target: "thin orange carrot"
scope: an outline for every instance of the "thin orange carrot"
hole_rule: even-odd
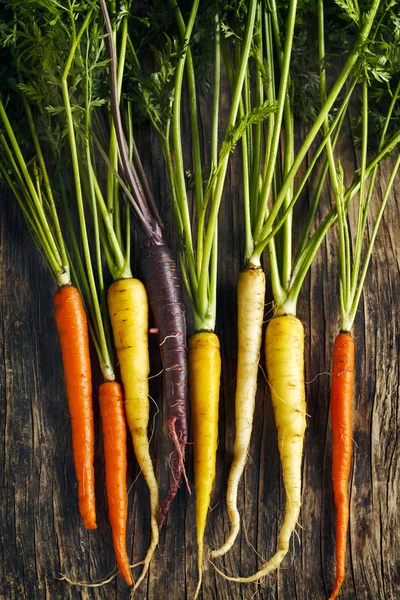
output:
[[[126,484],[127,460],[126,424],[124,408],[124,398],[121,384],[114,382],[104,382],[99,389],[99,401],[103,432],[106,478],[109,518],[111,525],[114,548],[119,568],[128,585],[133,585],[126,548],[127,497]]]
[[[79,510],[86,529],[96,529],[96,516],[93,461],[94,455],[94,431],[92,401],[92,387],[87,320],[81,297],[77,288],[71,285],[67,285],[58,289],[54,295],[55,319],[60,338],[65,378],[72,430],[72,442],[76,475],[78,483],[78,496]]]
[[[334,345],[332,363],[331,400],[331,410],[333,441],[333,455],[332,468],[333,490],[336,509],[336,579],[334,588],[329,600],[334,600],[337,596],[344,580],[345,572],[346,542],[349,517],[348,482],[350,471],[352,451],[352,401],[354,374],[354,341],[350,332],[342,331],[336,338]]]

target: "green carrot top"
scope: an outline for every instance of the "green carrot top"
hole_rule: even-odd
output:
[[[234,148],[246,128],[252,123],[262,120],[275,107],[266,103],[237,121],[242,88],[244,84],[247,62],[251,49],[258,0],[251,0],[246,9],[241,58],[232,91],[226,122],[222,125],[220,106],[221,84],[221,12],[218,6],[213,4],[205,12],[199,11],[199,1],[193,1],[189,15],[184,17],[176,0],[169,0],[176,24],[175,34],[164,35],[156,47],[153,41],[153,51],[158,71],[148,74],[140,65],[132,35],[128,43],[131,66],[128,91],[133,90],[137,104],[147,116],[158,133],[168,174],[173,211],[180,244],[180,264],[184,283],[193,313],[195,330],[214,330],[216,318],[216,300],[218,236],[218,217],[230,153]],[[212,102],[209,153],[201,148],[199,103],[202,91],[199,87],[197,74],[204,69],[205,59],[201,69],[195,55],[202,53],[197,44],[206,39],[207,52],[202,57],[212,57]],[[182,129],[182,107],[187,103],[189,110],[189,119],[191,158],[184,150],[186,135]],[[190,188],[193,189],[194,203],[190,201]],[[220,132],[223,126],[224,137],[220,143]],[[187,88],[183,83],[186,74]]]
[[[355,19],[350,5],[337,3],[329,46],[341,45],[343,34],[335,24],[344,16],[349,22],[344,27],[349,35],[346,45],[347,59],[340,72],[335,74],[333,84],[328,94],[326,82],[327,56],[325,49],[326,35],[324,28],[326,20],[322,1],[310,8],[292,0],[287,9],[274,0],[267,5],[258,4],[252,54],[247,64],[246,83],[242,90],[239,117],[267,100],[270,105],[276,104],[277,110],[269,113],[265,123],[256,123],[242,134],[242,157],[245,228],[245,261],[259,266],[262,252],[268,246],[271,271],[271,280],[277,314],[295,314],[297,300],[302,284],[315,255],[327,231],[336,219],[336,207],[324,220],[309,239],[309,234],[316,210],[321,198],[329,168],[331,154],[339,137],[349,103],[360,81],[360,72],[371,47],[371,38],[383,36],[382,16],[386,14],[390,2],[381,4],[378,0],[359,8]],[[293,209],[324,150],[326,154],[317,182],[296,254],[293,256]],[[231,87],[237,70],[237,59],[225,44],[224,58]],[[298,149],[295,144],[295,118],[300,113],[307,132]],[[313,154],[299,184],[296,178],[307,154],[311,149]],[[299,62],[308,51],[307,70],[299,75],[297,69]],[[360,177],[356,174],[346,201],[353,195],[360,184]],[[298,88],[305,82],[311,82],[308,93]],[[322,131],[323,137],[315,151],[313,144]],[[387,139],[385,148],[390,151],[395,142]],[[374,74],[379,72],[374,53]],[[307,30],[308,21],[314,25]],[[308,108],[304,108],[308,97]]]
[[[101,239],[104,234],[97,217],[95,165],[91,133],[95,110],[101,108],[107,100],[100,91],[99,81],[104,77],[108,61],[104,55],[104,42],[100,34],[99,23],[100,13],[85,3],[63,7],[54,2],[44,5],[40,2],[32,2],[27,10],[26,3],[14,1],[12,5],[13,10],[8,27],[9,36],[3,44],[9,53],[9,70],[10,94],[24,106],[24,117],[29,127],[29,142],[35,154],[28,162],[20,144],[25,143],[20,122],[10,122],[4,104],[0,103],[0,116],[3,127],[0,168],[3,176],[19,201],[25,217],[59,286],[71,283],[71,278],[80,287],[88,313],[90,328],[105,380],[115,380],[106,312],[101,247]],[[116,243],[107,257],[118,271],[129,270],[129,264]],[[71,260],[60,225],[60,205],[64,213],[75,260]],[[93,234],[89,232],[88,211],[93,218]],[[127,253],[129,257],[129,233],[127,233]],[[79,222],[79,234],[75,231]]]

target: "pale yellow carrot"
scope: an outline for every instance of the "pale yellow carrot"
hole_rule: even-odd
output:
[[[250,264],[240,273],[237,292],[238,308],[238,354],[235,405],[235,416],[236,434],[233,455],[233,459],[228,480],[226,501],[231,525],[229,534],[223,546],[217,550],[210,553],[213,558],[224,555],[232,546],[240,529],[240,516],[237,506],[238,487],[245,467],[252,430],[261,342],[262,338],[262,327],[264,311],[265,285],[265,276],[261,267],[257,267]]]
[[[226,579],[238,582],[245,583],[257,581],[279,567],[289,548],[290,540],[298,519],[301,505],[301,471],[303,444],[306,425],[306,409],[304,385],[304,331],[301,323],[294,315],[283,315],[272,319],[267,326],[265,346],[267,374],[278,433],[278,446],[281,459],[286,496],[285,516],[279,534],[277,551],[272,558],[262,565],[259,571],[249,577],[233,577],[227,576],[218,569],[216,570]]]

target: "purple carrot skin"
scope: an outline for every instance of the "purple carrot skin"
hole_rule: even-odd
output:
[[[164,370],[164,380],[166,393],[169,430],[174,443],[176,452],[172,462],[172,473],[173,477],[168,494],[160,509],[159,527],[161,527],[169,506],[176,494],[183,475],[190,493],[184,466],[184,455],[188,437],[186,404],[187,388],[187,371],[186,326],[182,293],[175,262],[170,251],[164,244],[161,231],[162,224],[150,191],[140,159],[135,147],[133,157],[136,167],[129,158],[127,141],[124,134],[119,106],[117,64],[116,50],[113,41],[113,31],[105,0],[99,0],[106,26],[110,54],[111,98],[112,113],[118,145],[120,160],[124,176],[134,199],[133,205],[143,231],[147,238],[147,244],[141,251],[141,264],[143,277],[156,325],[159,331],[160,347]]]
[[[167,403],[168,427],[176,450],[172,463],[172,480],[166,497],[160,507],[159,526],[161,527],[166,516],[171,502],[175,497],[181,483],[182,475],[186,477],[184,465],[185,446],[188,440],[187,415],[187,385],[188,369],[186,339],[186,324],[182,290],[177,270],[176,264],[168,247],[164,245],[144,246],[141,251],[140,264],[143,277],[156,327],[159,331],[160,350],[164,369],[164,385]]]

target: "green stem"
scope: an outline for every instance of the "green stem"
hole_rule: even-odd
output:
[[[316,187],[310,206],[305,226],[303,230],[296,256],[295,264],[306,245],[313,220],[322,192],[323,188],[329,168],[329,160],[326,158],[318,178]],[[339,118],[338,122],[333,134],[332,146],[334,151],[341,130],[346,113],[344,109]],[[353,88],[354,90],[355,81]]]
[[[288,288],[292,267],[292,211],[287,210],[293,197],[293,182],[287,193],[284,201],[282,207],[283,212],[286,216],[282,228],[281,253],[281,280],[283,283],[283,287],[286,291]],[[294,156],[294,123],[290,90],[292,83],[289,74],[286,86],[286,91],[283,109],[284,136],[285,134],[284,152],[283,178],[285,178],[293,162]],[[275,41],[279,66],[281,72],[285,67],[285,56],[286,48],[282,48],[281,34],[281,30],[278,19],[277,8],[275,0],[271,0],[270,4],[271,10],[271,23]],[[275,158],[274,172],[279,173],[277,162]],[[280,185],[276,176],[275,180],[276,188]],[[277,238],[277,242],[281,240]]]
[[[10,164],[11,169],[14,171],[14,175],[18,181],[18,184],[23,191],[29,205],[29,207],[34,215],[35,209],[35,205],[31,198],[29,190],[27,187],[21,172],[17,164],[11,149],[3,133],[0,130],[0,139],[7,158]]]
[[[78,208],[78,214],[85,262],[91,297],[93,302],[95,318],[94,322],[101,346],[101,354],[104,361],[101,368],[105,369],[105,376],[108,381],[111,371],[108,375],[107,367],[110,363],[110,360],[104,331],[102,318],[92,266],[83,199],[78,154],[72,112],[70,102],[68,85],[67,80],[69,73],[80,39],[87,28],[89,24],[92,11],[89,11],[78,34],[75,42],[72,46],[63,74],[61,83],[66,117],[71,156],[74,176],[76,197]],[[86,159],[88,166],[88,173],[91,196],[94,196],[94,183],[92,175],[90,151],[88,139],[86,136],[85,147]],[[88,104],[85,111],[89,110]]]
[[[247,67],[246,71],[243,84],[242,96],[244,100],[244,106],[245,114],[249,114],[252,109],[250,91],[250,84],[249,80],[250,76],[249,70]],[[247,139],[248,137],[247,152],[248,153],[247,160],[248,164],[250,165],[252,164],[253,142],[252,130],[250,126],[247,130]],[[238,51],[239,53],[240,44],[238,44]]]
[[[166,135],[165,137],[160,134],[160,138],[169,181],[175,223],[178,231],[180,246],[184,238],[184,230],[182,218],[179,209],[179,204],[177,200],[177,191],[175,174],[173,164],[169,142],[169,125],[168,123]],[[181,276],[191,307],[194,318],[196,318],[197,313],[196,306],[192,290],[193,286],[193,280],[197,277],[195,272],[190,273],[190,269],[193,269],[193,264],[185,260],[185,253],[180,247],[179,258],[181,269]]]
[[[102,217],[114,258],[114,261],[118,269],[119,273],[115,278],[131,277],[129,268],[125,274],[124,269],[125,259],[118,241],[116,237],[111,218],[102,194],[101,189],[96,176],[93,170],[93,165],[87,165],[91,171],[91,176],[93,180],[94,189],[96,197]]]
[[[102,262],[100,238],[99,223],[96,200],[94,191],[93,178],[90,167],[87,170],[87,188],[90,208],[92,212],[95,245],[95,252],[97,267],[100,298],[104,292],[104,285],[102,267]],[[85,101],[85,129],[84,150],[86,157],[86,164],[91,166],[92,160],[92,149],[90,145],[91,117],[92,112],[90,103],[92,95],[92,90],[90,69],[89,62],[89,50],[90,44],[86,43],[86,79],[85,92],[86,96]]]
[[[283,184],[270,213],[264,225],[255,241],[257,245],[262,242],[262,238],[266,237],[274,222],[287,193],[311,145],[318,133],[325,119],[333,105],[350,74],[358,58],[360,51],[368,36],[372,26],[378,9],[380,4],[380,0],[374,0],[372,5],[366,16],[365,22],[359,35],[359,37],[342,70],[331,90],[325,103],[313,124],[296,156],[292,166]],[[266,206],[259,210],[260,215],[265,213]],[[267,202],[264,194],[264,204],[266,205]]]
[[[344,200],[344,175],[343,170],[340,165],[340,169],[336,170],[331,142],[328,140],[327,148],[328,160],[330,165],[331,179],[337,206],[339,237],[339,258],[340,276],[342,299],[346,306],[350,302],[351,294],[351,249],[349,227]]]
[[[56,237],[62,263],[64,265],[68,267],[68,261],[66,249],[59,221],[53,194],[49,179],[47,170],[35,126],[30,106],[25,96],[23,96],[23,101],[35,149],[40,166],[46,189]]]
[[[113,220],[115,232],[120,245],[122,245],[121,225],[119,205],[118,183],[112,171],[108,168],[107,177],[107,205],[108,211],[114,213],[114,220]],[[119,56],[117,78],[118,98],[120,101],[121,94],[126,54],[128,31],[128,22],[129,14],[123,18],[121,28],[122,28],[120,52]],[[118,171],[118,149],[116,133],[114,122],[111,117],[111,125],[109,149],[109,158],[115,169]]]
[[[221,55],[220,32],[219,14],[216,11],[215,20],[215,41],[214,64],[213,104],[212,113],[211,153],[211,167],[212,169],[216,168],[218,160],[218,136],[219,114],[220,93],[221,77]]]
[[[243,197],[244,213],[245,235],[245,263],[251,255],[253,250],[253,241],[251,227],[251,200],[250,189],[249,174],[247,133],[244,131],[241,139],[242,155],[242,181]],[[239,111],[239,118],[243,118],[244,114],[243,104],[241,101]]]
[[[257,212],[259,192],[260,170],[260,166],[262,146],[263,124],[259,121],[254,127],[253,157],[251,169],[250,182],[250,215],[251,223],[253,222],[253,217]],[[262,7],[260,3],[258,10],[257,18],[259,43],[256,56],[256,65],[255,98],[256,106],[260,106],[264,101],[264,93],[262,77],[260,71],[260,66],[263,61],[263,30]],[[250,257],[254,244],[252,233],[251,224],[250,225],[249,239],[245,239],[246,253],[245,260]]]
[[[218,228],[216,228],[215,236],[214,241],[211,258],[210,281],[210,291],[209,310],[210,320],[208,323],[208,328],[213,331],[215,330],[216,317],[217,295],[217,286],[218,264]]]
[[[349,285],[349,270],[350,266],[349,247],[349,234],[343,195],[343,171],[340,166],[340,179],[338,179],[338,174],[336,183],[337,187],[337,192],[335,192],[337,212],[339,237],[339,263],[340,275],[341,297],[341,308],[342,316],[347,310],[350,290]]]
[[[71,46],[67,61],[65,65],[61,81],[64,82],[67,78],[71,68],[75,55],[76,50],[79,43],[89,24],[93,11],[91,8],[86,15],[86,16],[79,31],[77,36],[74,35],[72,46]]]
[[[397,158],[388,183],[386,187],[385,194],[381,204],[370,240],[361,275],[351,308],[347,316],[347,319],[343,321],[343,328],[346,330],[350,330],[353,324],[356,314],[369,264],[371,257],[374,244],[382,216],[390,195],[391,190],[400,166],[400,153]]]
[[[82,285],[86,304],[90,318],[93,322],[95,319],[95,313],[89,285],[78,244],[68,204],[67,197],[65,190],[65,183],[61,174],[58,171],[58,178],[60,186],[62,204],[63,206],[71,241],[72,248],[77,266],[79,277],[77,277],[77,273],[75,271],[74,279],[78,286],[80,279]]]
[[[203,256],[204,236],[204,232],[206,215],[206,211],[202,206],[199,212],[197,212],[197,240],[196,263],[196,276],[197,282],[200,275]]]
[[[107,235],[102,235],[102,249],[104,253],[108,267],[114,281],[120,279],[121,271],[115,263],[114,259],[114,255],[110,247],[109,242]],[[103,226],[101,223],[101,230]]]
[[[35,187],[28,170],[27,166],[12,128],[1,100],[0,101],[0,116],[8,136],[19,166],[24,177],[29,195],[31,197],[43,234],[41,242],[45,242],[45,245],[51,253],[52,257],[51,260],[63,267],[66,267],[62,263],[61,257],[55,241],[43,207],[37,195]]]
[[[85,141],[86,162],[89,166],[87,171],[90,194],[90,201],[93,215],[96,260],[97,264],[99,287],[99,295],[98,295],[94,278],[91,261],[89,267],[86,259],[90,291],[94,308],[94,325],[97,335],[100,353],[99,359],[104,377],[108,382],[116,377],[106,369],[110,368],[112,372],[111,363],[111,358],[104,326],[102,313],[99,301],[99,296],[104,298],[104,283],[102,269],[101,248],[99,230],[99,222],[97,214],[97,210],[96,197],[94,189],[93,172],[91,164],[91,156],[88,137]]]
[[[161,144],[163,151],[164,158],[167,170],[168,177],[170,184],[170,189],[172,200],[172,205],[174,213],[175,222],[178,230],[179,235],[182,241],[184,238],[184,229],[183,222],[179,208],[179,204],[177,200],[177,187],[176,180],[170,146],[169,143],[169,137],[161,137]],[[195,272],[190,275],[191,282],[196,276]],[[188,265],[188,269],[190,269],[190,265]]]
[[[184,253],[180,252],[179,255],[180,271],[184,288],[188,297],[190,305],[191,305],[193,314],[193,318],[196,323],[199,318],[196,309],[196,305],[195,300],[192,294],[191,285],[187,273],[188,269],[185,263],[185,257]]]
[[[125,231],[126,235],[125,240],[125,261],[124,272],[129,265],[130,267],[131,253],[131,212],[127,206],[125,213]],[[128,138],[128,153],[129,161],[133,162],[132,161],[134,145],[133,131],[132,108],[132,103],[128,99],[127,106],[127,116]]]
[[[337,218],[337,209],[333,208],[325,218],[323,222],[311,238],[298,260],[292,275],[292,282],[298,277],[302,270],[302,266],[304,255],[308,252],[309,248],[313,243],[315,238],[318,237],[321,228],[333,225]],[[396,145],[400,142],[400,131],[386,144],[374,158],[368,166],[366,170],[366,178],[376,169],[380,162],[388,156]],[[360,184],[360,179],[358,176],[351,186],[347,190],[344,196],[345,205],[345,209],[347,212],[350,201],[357,192]]]
[[[326,135],[314,155],[296,191],[291,202],[277,223],[266,237],[255,248],[251,260],[260,262],[260,257],[265,248],[275,236],[284,223],[287,215],[294,207],[317,161],[327,142],[328,137]],[[346,109],[354,87],[349,90],[349,91],[328,131],[329,136],[338,125],[339,120],[343,115]],[[298,254],[295,264],[292,270],[292,282],[293,280],[293,275],[302,259],[303,249],[302,252]]]
[[[391,153],[395,146],[400,143],[400,131],[398,131],[380,150],[371,162],[368,167],[366,173],[366,177],[368,177],[372,170],[379,165],[379,164],[387,155]],[[354,181],[350,187],[346,192],[345,197],[346,200],[350,200],[357,192],[360,186],[360,178],[356,177]]]
[[[286,101],[288,86],[291,55],[293,42],[297,4],[297,0],[290,0],[287,22],[284,52],[280,71],[280,83],[278,95],[278,106],[275,116],[275,120],[268,165],[262,187],[257,219],[254,233],[254,237],[257,243],[259,240],[259,235],[263,227],[264,222],[268,207],[268,203],[275,167],[279,146],[283,114]],[[293,180],[287,186],[281,204],[285,199],[286,195],[289,191]],[[275,6],[275,0],[271,0],[271,5]]]
[[[369,176],[368,193],[363,213],[362,222],[362,232],[366,231],[365,230],[369,207],[371,202],[378,165],[376,165],[372,170]],[[400,81],[396,88],[391,101],[388,112],[385,119],[384,125],[382,131],[379,145],[379,149],[381,149],[384,143],[387,131],[392,114],[396,103],[399,97],[400,91]]]
[[[299,197],[319,157],[326,145],[329,137],[337,126],[339,121],[347,107],[349,101],[354,88],[355,82],[354,85],[350,87],[342,104],[337,113],[337,114],[328,131],[328,135],[324,137],[320,145],[314,155],[295,193],[291,202],[277,224],[270,232],[268,228],[268,223],[265,225],[260,236],[262,240],[255,247],[251,260],[260,261],[260,257],[263,251],[269,242],[276,234],[283,225],[287,215],[293,208]]]
[[[351,276],[350,298],[349,299],[352,304],[356,290],[360,267],[362,244],[364,230],[363,229],[364,215],[369,211],[365,201],[365,190],[367,153],[368,143],[368,91],[366,78],[362,84],[362,136],[361,159],[360,186],[357,221],[357,228],[355,248],[353,266]],[[366,199],[371,198],[370,194]]]
[[[282,228],[283,232],[282,272],[281,279],[284,290],[288,290],[292,267],[292,226],[293,218],[292,211],[288,212]],[[293,162],[294,156],[294,121],[289,98],[287,97],[285,103],[284,115],[285,127],[285,142],[284,163],[283,176],[285,178]],[[293,197],[293,182],[289,189],[284,202],[282,205],[283,212],[287,211]]]
[[[68,10],[70,18],[73,43],[77,42],[76,41],[76,34],[75,17],[72,5],[71,4],[71,0],[68,0]]]
[[[289,295],[292,300],[297,296],[303,281],[314,256],[324,238],[327,231],[335,222],[338,216],[336,207],[330,211],[313,235],[299,257],[293,270],[290,291]],[[377,166],[377,164],[394,148],[386,149],[381,151],[379,155],[373,159],[366,169],[366,178]],[[346,192],[344,196],[344,203],[345,209],[347,212],[349,202],[358,189],[359,183],[358,179]],[[400,142],[400,134],[397,141]]]
[[[119,173],[115,170],[106,153],[102,147],[99,140],[92,130],[92,137],[100,154],[104,161],[112,171],[115,177],[118,181],[123,191],[133,207],[135,211],[136,215],[138,219],[143,225],[145,231],[147,231],[146,227],[148,227],[148,222],[142,212],[140,207],[135,200],[135,199]],[[113,227],[111,216],[108,212],[106,207],[106,212],[109,216],[111,227]],[[117,242],[119,246],[119,242],[117,241]],[[116,239],[115,234],[114,237]]]
[[[196,82],[192,56],[190,46],[187,46],[186,53],[186,71],[188,82],[189,114],[191,132],[192,154],[194,173],[196,208],[198,214],[201,211],[203,203],[203,191],[202,168],[199,132],[199,121],[197,103]],[[183,42],[188,43],[186,37],[186,26],[178,6],[176,0],[170,0],[171,5],[175,11],[178,28]],[[199,235],[198,243],[201,247],[203,241]]]
[[[344,326],[351,327],[353,323],[357,309],[371,254],[372,247],[387,198],[388,190],[386,190],[384,199],[378,215],[373,234],[369,246],[360,281],[359,280],[359,275],[361,260],[362,242],[366,226],[369,209],[371,203],[378,163],[372,168],[367,197],[364,202],[364,183],[369,176],[369,170],[366,166],[368,133],[368,96],[367,81],[364,79],[363,83],[362,104],[363,102],[362,119],[363,124],[362,133],[362,153],[361,164],[359,205],[355,256],[353,266],[351,286],[351,296],[348,300],[345,310],[342,315],[342,319]],[[399,82],[393,95],[385,121],[380,140],[380,148],[382,148],[394,107],[400,92],[400,82]],[[398,166],[395,165],[388,187],[390,192]]]
[[[223,158],[220,170],[217,177],[205,240],[203,260],[197,296],[196,297],[199,315],[204,318],[208,310],[208,296],[209,268],[211,255],[214,242],[215,233],[217,226],[218,215],[229,157],[229,155]],[[225,140],[227,138],[236,120],[242,92],[243,83],[246,72],[248,59],[250,51],[254,25],[257,4],[257,0],[250,0],[249,2],[247,22],[243,48],[242,58],[238,73],[236,85],[227,122]]]
[[[337,172],[331,138],[327,133],[329,129],[328,114],[323,121],[324,136],[328,136],[326,148],[332,186],[337,206],[339,233],[339,260],[341,291],[341,302],[347,303],[350,292],[351,268],[350,247],[350,239],[346,213],[343,204],[344,187],[343,184],[343,171],[340,167],[340,178]],[[324,22],[323,1],[319,0],[318,5],[319,61],[320,61],[320,84],[321,104],[323,105],[326,101],[326,78],[325,65]]]
[[[115,381],[115,374],[111,361],[107,362],[103,357],[101,345],[99,341],[97,327],[95,327],[96,319],[95,312],[91,295],[88,281],[80,254],[65,193],[62,193],[62,198],[74,252],[78,267],[78,273],[76,271],[70,257],[68,257],[71,268],[71,272],[73,280],[79,291],[83,299],[85,311],[88,317],[88,322],[89,332],[95,348],[96,353],[98,357],[101,370],[105,381]],[[78,275],[79,274],[82,282],[83,290],[81,287]],[[62,177],[58,177],[63,185]]]
[[[266,52],[267,50],[267,65],[269,77],[268,79],[267,96],[268,101],[272,106],[276,101],[275,71],[274,58],[273,38],[272,31],[272,19],[271,15],[265,12]],[[265,153],[265,170],[263,176],[263,181],[265,181],[266,175],[266,170],[270,162],[273,135],[275,128],[276,115],[272,110],[268,117],[267,134]],[[253,232],[255,227],[257,216],[259,212],[259,203],[257,203],[257,213],[255,210],[253,219],[254,225]]]
[[[173,139],[175,158],[176,201],[177,200],[184,230],[184,240],[189,268],[189,274],[193,291],[197,288],[197,279],[192,239],[191,227],[185,181],[182,144],[181,127],[181,101],[183,77],[188,45],[192,31],[199,3],[199,0],[195,0],[192,7],[184,38],[184,46],[185,50],[180,57],[176,69],[173,108]],[[176,4],[176,0],[170,0],[171,5],[175,10]]]
[[[306,223],[304,227],[296,255],[295,266],[306,245],[313,220],[323,189],[330,164],[328,158],[326,158],[318,178],[317,183],[308,214]],[[323,1],[319,0],[317,5],[318,23],[318,41],[320,72],[320,94],[321,106],[326,102],[326,82],[325,59],[324,24]],[[346,111],[342,110],[337,126],[334,132],[332,145],[334,149],[342,126]],[[324,120],[324,136],[328,135],[329,131],[329,119]],[[353,85],[349,87],[353,90],[356,84],[356,80],[354,78]],[[350,99],[349,90],[346,96]]]
[[[184,230],[183,223],[179,208],[179,204],[177,200],[177,187],[171,152],[169,142],[169,124],[168,123],[165,137],[159,131],[161,145],[167,170],[168,177],[170,184],[170,189],[175,222],[178,233],[180,245],[181,245],[184,239]],[[185,258],[185,252],[180,247],[179,257],[181,269],[181,274],[184,285],[194,317],[196,319],[197,312],[196,305],[192,291],[193,285],[193,280],[197,277],[195,272],[190,273],[190,269],[193,269],[193,264],[189,263]]]
[[[7,168],[0,158],[0,170],[2,175],[9,186],[17,201],[22,211],[30,230],[35,233],[38,241],[41,245],[39,248],[52,274],[60,286],[61,284],[59,278],[63,275],[64,271],[58,263],[54,261],[52,254],[47,245],[45,238],[42,238],[42,232],[40,224],[35,219],[27,208],[23,199],[10,176]],[[64,284],[71,282],[69,281],[65,281]],[[23,189],[23,194],[25,197],[25,193]]]
[[[326,219],[314,234],[312,239],[308,245],[306,250],[302,255],[302,259],[301,270],[300,268],[294,277],[292,274],[292,280],[284,308],[290,311],[289,307],[296,309],[297,300],[305,278],[317,252],[321,244],[333,222],[333,219]]]
[[[277,255],[275,244],[275,239],[272,237],[268,245],[268,249],[270,265],[270,270],[271,284],[273,296],[276,307],[276,316],[283,314],[287,314],[285,310],[282,307],[287,294],[287,291],[282,287],[278,264]],[[250,257],[250,262],[257,265],[259,263],[253,263],[254,258]],[[296,313],[289,311],[291,315]]]
[[[131,271],[130,267],[131,255],[131,213],[128,206],[126,207],[125,214],[125,258],[123,270],[124,273],[130,273]]]
[[[320,86],[320,96],[321,106],[325,105],[326,99],[326,80],[325,57],[325,42],[324,19],[324,4],[323,0],[318,0],[317,6],[318,26],[318,42],[319,64]],[[326,136],[329,125],[328,115],[325,116],[324,123],[324,133]]]

